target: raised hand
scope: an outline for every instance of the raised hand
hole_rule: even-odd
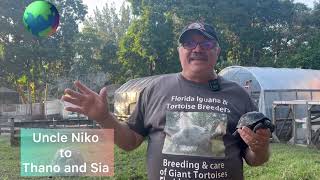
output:
[[[108,105],[106,97],[107,97],[107,91],[105,87],[101,89],[99,94],[98,94],[79,82],[78,80],[73,84],[78,88],[80,92],[77,92],[70,89],[66,89],[65,92],[67,95],[62,96],[62,100],[70,103],[76,106],[72,107],[66,107],[65,109],[68,111],[77,112],[85,115],[99,123],[103,128],[111,128],[115,130],[115,143],[121,148],[127,150],[131,150],[139,146],[143,142],[144,138],[140,135],[131,130],[126,123],[120,123],[116,118],[116,117],[111,114],[108,109]]]
[[[72,107],[67,107],[64,109],[68,111],[77,112],[83,114],[89,117],[89,119],[95,120],[99,123],[103,122],[106,119],[110,116],[110,113],[108,109],[107,96],[107,91],[105,87],[101,89],[99,94],[98,94],[79,82],[80,81],[76,81],[74,84],[79,90],[79,92],[74,91],[70,89],[65,89],[64,93],[69,95],[63,95],[61,99],[74,105],[76,106]]]
[[[266,162],[267,162],[270,156],[269,143],[269,138],[271,134],[270,130],[268,129],[258,129],[255,134],[250,128],[244,126],[244,127],[240,128],[237,130],[239,133],[241,137],[248,146],[249,148],[246,149],[246,152],[244,158],[249,166],[257,166],[261,165]]]
[[[244,127],[242,129],[238,129],[238,131],[241,137],[244,141],[249,147],[253,152],[260,152],[267,151],[269,144],[269,139],[271,135],[270,130],[268,129],[258,129],[255,134],[250,128]]]

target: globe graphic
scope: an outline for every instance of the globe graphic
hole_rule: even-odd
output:
[[[47,37],[55,33],[59,24],[59,14],[55,6],[48,2],[44,1],[35,1],[30,4],[27,7],[24,12],[23,19],[24,26],[34,35],[40,37]]]

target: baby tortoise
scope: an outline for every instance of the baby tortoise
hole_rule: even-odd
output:
[[[249,128],[255,132],[259,129],[265,129],[269,128],[271,133],[274,131],[275,127],[271,122],[271,120],[265,116],[264,115],[263,113],[255,111],[251,111],[253,112],[249,112],[241,116],[241,117],[236,128],[238,129],[244,126],[248,127]],[[239,135],[237,130],[232,134],[235,136]]]

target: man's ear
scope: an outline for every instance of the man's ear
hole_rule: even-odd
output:
[[[221,50],[221,48],[220,47],[216,47],[216,51],[217,59],[219,57]]]
[[[179,51],[182,51],[182,47],[180,46],[177,47],[178,54],[182,53]]]

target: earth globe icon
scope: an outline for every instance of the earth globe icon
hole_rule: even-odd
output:
[[[23,16],[23,21],[24,25],[28,31],[29,31],[34,35],[38,37],[48,37],[55,33],[59,24],[59,13],[55,6],[49,2],[40,0],[41,1],[35,1],[28,5],[25,10]]]

